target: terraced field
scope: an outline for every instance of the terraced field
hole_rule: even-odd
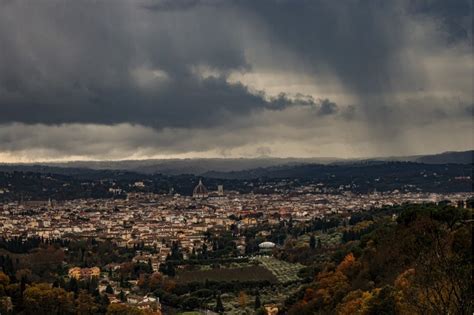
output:
[[[247,266],[249,267],[233,268],[222,268],[207,270],[186,271],[178,272],[176,279],[179,283],[199,282],[203,282],[207,280],[212,281],[264,281],[266,280],[272,283],[276,283],[278,279],[269,269],[262,266]]]
[[[279,282],[284,283],[301,280],[298,276],[298,271],[304,267],[304,266],[300,264],[294,264],[290,263],[271,257],[262,256],[262,257],[255,258],[266,268],[271,271],[273,275],[277,278]]]

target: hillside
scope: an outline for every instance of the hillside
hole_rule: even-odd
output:
[[[72,169],[74,174],[83,169],[102,170],[116,170],[134,172],[144,174],[162,174],[171,175],[190,174],[202,176],[217,176],[224,173],[248,171],[249,174],[259,174],[260,169],[288,167],[296,167],[309,164],[330,165],[374,164],[393,161],[404,162],[414,162],[428,164],[472,164],[474,150],[460,152],[448,152],[430,155],[387,157],[379,157],[364,159],[355,159],[328,157],[324,158],[280,158],[270,157],[248,158],[208,158],[186,159],[158,159],[136,160],[106,161],[80,161],[6,164],[0,164],[0,169],[18,170],[22,171],[51,172],[67,174],[72,174],[62,168]]]
[[[359,215],[351,219],[347,225],[340,226],[331,233],[343,232],[342,243],[335,248],[312,249],[307,247],[297,253],[287,244],[280,254],[293,261],[305,260],[310,263],[304,273],[308,277],[309,283],[301,288],[299,292],[287,300],[288,314],[337,314],[341,315],[360,314],[472,314],[471,278],[472,242],[471,222],[472,210],[432,205],[404,205],[406,206],[388,207]]]
[[[415,161],[420,163],[435,164],[473,164],[474,150],[459,152],[447,152],[439,154],[422,156],[415,159]]]

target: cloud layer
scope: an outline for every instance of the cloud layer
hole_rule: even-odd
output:
[[[186,156],[253,156],[262,154],[282,156],[344,156],[407,154],[471,148],[473,139],[462,129],[472,127],[472,19],[470,1],[346,1],[138,1],[94,2],[49,0],[40,2],[0,1],[0,159],[11,161],[25,159],[111,158]]]

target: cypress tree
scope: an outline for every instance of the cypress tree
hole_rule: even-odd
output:
[[[316,239],[314,235],[311,235],[309,245],[311,249],[315,249],[316,245]]]
[[[254,309],[259,309],[261,306],[261,302],[260,297],[258,291],[255,299],[255,302]]]
[[[217,297],[216,306],[216,313],[217,311],[220,315],[221,314],[225,311],[221,298],[220,293]]]

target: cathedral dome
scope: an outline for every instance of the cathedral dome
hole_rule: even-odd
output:
[[[200,179],[198,185],[194,188],[193,192],[193,196],[199,198],[206,197],[208,196],[208,192],[206,187],[203,184],[201,180]]]

